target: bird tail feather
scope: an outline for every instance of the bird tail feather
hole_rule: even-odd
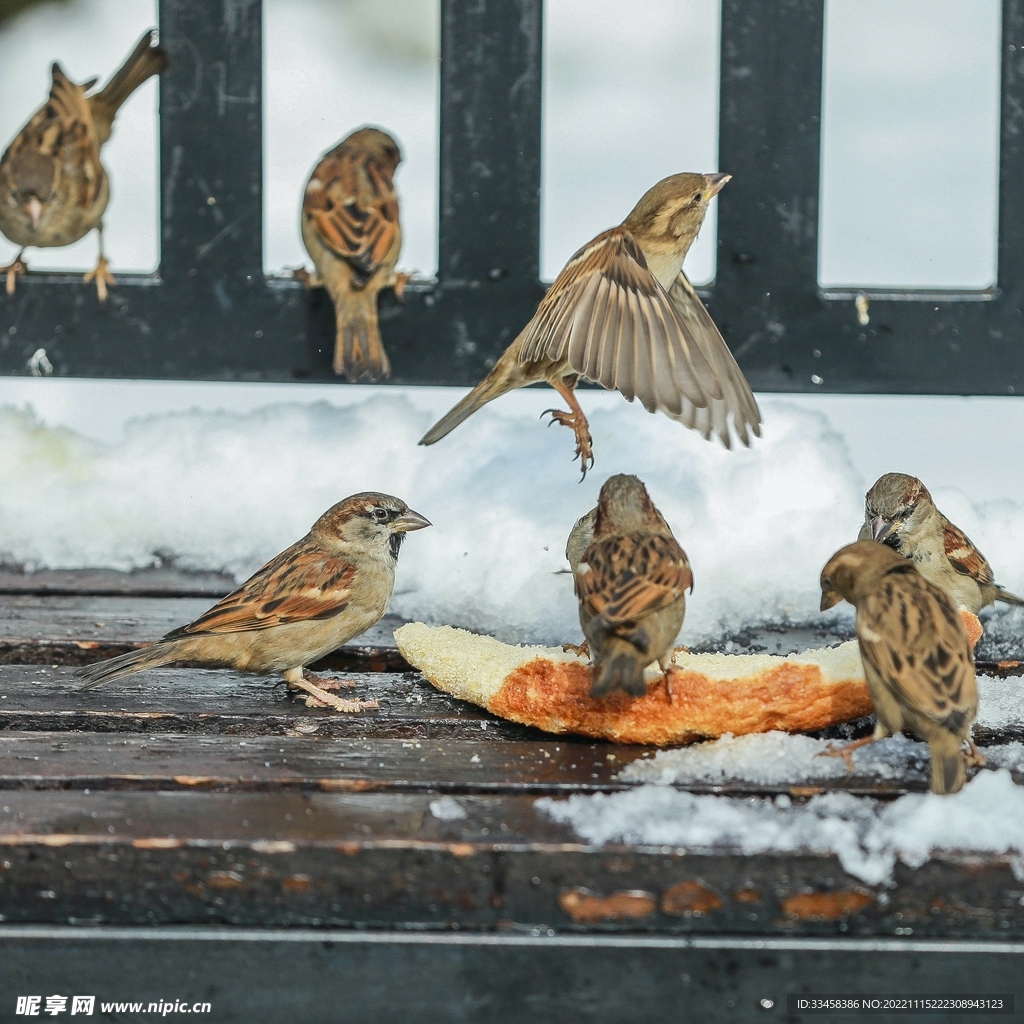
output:
[[[80,688],[81,692],[144,669],[153,668],[172,663],[180,659],[180,644],[173,642],[161,642],[146,648],[126,653],[107,660],[84,667],[76,671],[75,677],[86,681]]]
[[[1024,599],[1008,591],[1001,587],[998,587],[995,599],[1004,603],[1016,605],[1024,605]]]
[[[634,696],[643,696],[647,691],[643,676],[647,660],[634,645],[627,641],[614,638],[608,644],[608,654],[597,667],[590,693],[591,697],[599,698],[619,688]]]
[[[90,99],[92,106],[101,105],[111,122],[119,108],[135,90],[151,77],[165,71],[169,65],[169,58],[164,47],[151,45],[155,32],[151,29],[142,38],[121,67],[102,90]]]
[[[964,758],[960,752],[961,738],[951,733],[932,740],[931,747],[931,790],[936,793],[943,794],[955,793],[963,787],[966,777]]]
[[[344,303],[336,306],[337,328],[334,358],[334,372],[353,382],[374,381],[391,376],[391,366],[379,331],[376,292],[362,290],[349,295]]]

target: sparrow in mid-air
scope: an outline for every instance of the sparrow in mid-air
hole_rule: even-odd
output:
[[[881,542],[912,561],[923,576],[949,594],[956,606],[976,615],[984,607],[997,601],[1018,605],[1024,604],[1024,600],[995,583],[994,574],[988,562],[967,536],[937,509],[928,490],[918,478],[901,473],[888,473],[879,478],[867,493],[865,504],[865,520],[858,539],[871,539]]]
[[[386,132],[367,126],[354,132],[320,159],[305,188],[300,219],[303,242],[314,263],[317,275],[309,283],[326,287],[335,307],[336,325],[334,372],[353,381],[371,381],[390,376],[391,367],[379,333],[377,304],[379,291],[391,285],[400,299],[407,277],[394,273],[402,244],[398,200],[392,180],[401,158],[399,147]]]
[[[965,782],[965,760],[960,749],[967,740],[977,763],[981,763],[969,735],[978,704],[974,664],[963,623],[947,592],[924,577],[909,560],[876,541],[862,540],[846,546],[834,554],[821,572],[822,612],[845,599],[856,607],[856,634],[867,681],[878,719],[873,735],[832,752],[849,760],[851,750],[909,728],[928,743],[931,754],[931,789],[938,794],[958,791]]]
[[[601,697],[619,687],[635,697],[645,695],[644,668],[656,661],[667,675],[673,656],[673,645],[685,617],[685,590],[694,584],[687,557],[651,499],[643,483],[632,474],[611,476],[601,488],[593,526],[593,538],[573,568],[581,624],[592,658],[592,697]],[[585,537],[586,516],[576,526]],[[576,553],[570,537],[570,563]]]
[[[621,225],[602,233],[573,255],[541,302],[534,316],[480,383],[424,435],[419,443],[429,445],[441,439],[484,404],[514,389],[544,380],[561,394],[571,411],[549,410],[555,422],[573,428],[583,472],[594,462],[589,426],[573,392],[581,377],[621,393],[630,402],[637,396],[649,412],[661,411],[710,438],[713,431],[730,446],[729,414],[736,433],[744,444],[760,434],[760,412],[744,376],[681,266],[703,222],[710,201],[730,179],[731,175],[682,173],[667,177],[648,191]]]
[[[397,558],[405,533],[431,525],[398,498],[375,492],[362,492],[337,503],[316,521],[308,534],[266,564],[238,588],[189,625],[174,630],[152,646],[80,669],[76,674],[87,681],[82,690],[145,669],[184,661],[263,674],[282,672],[289,688],[305,691],[321,704],[342,711],[356,711],[369,704],[341,699],[327,692],[324,681],[304,675],[303,668],[375,625],[385,613],[393,591]]]
[[[115,284],[104,255],[102,218],[109,200],[109,181],[100,157],[101,147],[109,140],[115,115],[127,98],[150,77],[162,73],[170,64],[164,48],[153,44],[155,29],[145,34],[120,69],[100,92],[87,96],[96,79],[77,85],[70,81],[56,62],[52,66],[52,85],[49,98],[14,139],[0,161],[0,232],[22,248],[14,262],[0,271],[6,274],[6,294],[14,295],[16,276],[27,272],[22,257],[27,247],[61,247],[77,241],[96,228],[99,234],[99,256],[96,268],[85,276],[85,282],[95,281],[100,302],[106,301],[108,285]]]

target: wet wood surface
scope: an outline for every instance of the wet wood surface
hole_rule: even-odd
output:
[[[1024,890],[1006,857],[935,858],[916,870],[897,865],[895,888],[866,886],[846,873],[833,855],[740,855],[731,850],[589,844],[535,809],[535,798],[618,791],[635,786],[619,773],[654,750],[538,733],[438,692],[396,653],[391,616],[316,667],[348,685],[338,693],[378,704],[354,715],[308,706],[278,679],[184,666],[143,672],[82,694],[74,667],[149,643],[208,608],[231,584],[215,574],[185,580],[173,570],[149,575],[99,571],[37,579],[0,572],[0,909],[5,923],[211,923],[279,926],[477,929],[482,931],[841,935],[1024,937]],[[852,774],[810,786],[764,786],[737,779],[681,787],[693,792],[804,800],[821,791],[837,790],[889,799],[928,787],[924,762],[893,779]],[[843,640],[827,630],[777,628],[744,631],[729,640],[731,650],[786,652]],[[1016,726],[975,734],[983,746],[1024,738]],[[828,734],[861,736],[871,725],[866,719]]]

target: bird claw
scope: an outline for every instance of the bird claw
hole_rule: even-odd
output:
[[[849,744],[842,747],[837,747],[832,743],[824,750],[819,752],[816,756],[837,757],[842,758],[847,769],[848,774],[852,774],[854,770],[854,765],[852,755],[852,749],[861,744]]]
[[[562,645],[563,652],[568,653],[572,653],[580,657],[590,658],[591,656],[589,641],[585,640],[582,644],[578,644],[567,643]]]
[[[404,302],[404,292],[406,285],[411,279],[411,275],[399,272],[394,272],[389,283],[393,289],[395,295],[399,302]]]
[[[101,254],[94,270],[85,274],[83,278],[84,283],[96,282],[97,295],[100,303],[105,303],[108,296],[107,285],[116,286],[116,278],[109,272],[107,259]]]
[[[16,290],[16,280],[17,276],[25,276],[27,273],[27,267],[19,255],[11,264],[5,267],[0,267],[0,273],[6,274],[6,295],[13,296]]]
[[[304,288],[308,290],[314,287],[323,287],[323,281],[315,271],[311,274],[305,267],[300,267],[292,270],[292,279],[298,281],[303,284]]]
[[[286,679],[289,691],[303,691],[306,707],[329,708],[342,713],[354,713],[369,709],[379,708],[379,702],[371,700],[351,699],[340,698],[329,692],[325,683],[330,684],[331,689],[349,684],[356,685],[350,681],[337,681],[325,680],[311,674],[298,679],[292,678]]]
[[[540,418],[550,414],[552,418],[548,424],[549,428],[554,422],[569,427],[574,430],[577,445],[574,459],[580,459],[581,465],[581,480],[585,477],[588,471],[594,464],[594,458],[592,448],[592,440],[586,420],[574,413],[552,408],[540,413]]]
[[[967,739],[968,749],[964,755],[965,763],[966,767],[982,767],[986,765],[987,760],[977,747],[972,739]]]

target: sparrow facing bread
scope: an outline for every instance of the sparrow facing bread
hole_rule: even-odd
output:
[[[965,762],[961,750],[976,715],[978,699],[973,660],[963,623],[947,592],[924,577],[909,560],[874,540],[862,540],[846,546],[834,554],[820,574],[822,612],[845,599],[856,607],[856,631],[867,682],[876,710],[877,722],[873,735],[833,752],[848,760],[851,750],[909,728],[928,743],[932,760],[931,789],[937,793],[956,793],[965,782]]]
[[[667,674],[673,655],[673,645],[685,617],[685,590],[694,584],[686,554],[676,541],[669,526],[651,500],[644,484],[636,476],[619,474],[609,478],[601,488],[594,522],[593,539],[573,569],[581,624],[591,652],[593,677],[591,697],[601,697],[618,687],[635,696],[645,695],[644,668],[656,661]],[[587,528],[584,517],[576,526],[584,534]]]
[[[14,295],[16,276],[27,272],[22,256],[26,247],[61,247],[77,241],[94,228],[99,232],[99,256],[96,269],[85,275],[84,281],[95,281],[100,302],[107,300],[107,286],[115,283],[104,254],[102,218],[109,200],[109,181],[100,157],[101,148],[110,138],[115,114],[128,97],[149,78],[163,72],[170,64],[164,48],[153,44],[155,30],[149,30],[103,90],[87,97],[96,79],[79,86],[70,81],[56,62],[52,66],[52,85],[49,98],[13,140],[0,161],[0,232],[22,248],[12,265],[0,269],[7,276],[6,294]]]
[[[488,375],[419,441],[427,446],[441,439],[484,404],[514,389],[545,380],[563,396],[571,411],[549,410],[555,422],[573,428],[584,475],[594,460],[588,422],[573,393],[581,377],[621,393],[629,402],[637,396],[649,412],[661,411],[710,438],[713,431],[730,447],[729,414],[740,441],[749,445],[751,433],[760,436],[760,412],[744,376],[681,266],[702,224],[709,204],[731,175],[686,173],[667,177],[648,191],[621,225],[602,233],[573,255],[542,300],[535,315],[498,360]]]
[[[358,711],[363,702],[338,700],[303,674],[303,668],[369,629],[383,617],[393,592],[397,557],[405,534],[431,524],[397,497],[365,491],[337,503],[316,521],[307,535],[271,560],[238,588],[193,622],[174,630],[153,645],[79,670],[76,674],[87,681],[84,690],[137,671],[183,661],[264,674],[283,672],[290,689],[301,689],[340,711]]]

